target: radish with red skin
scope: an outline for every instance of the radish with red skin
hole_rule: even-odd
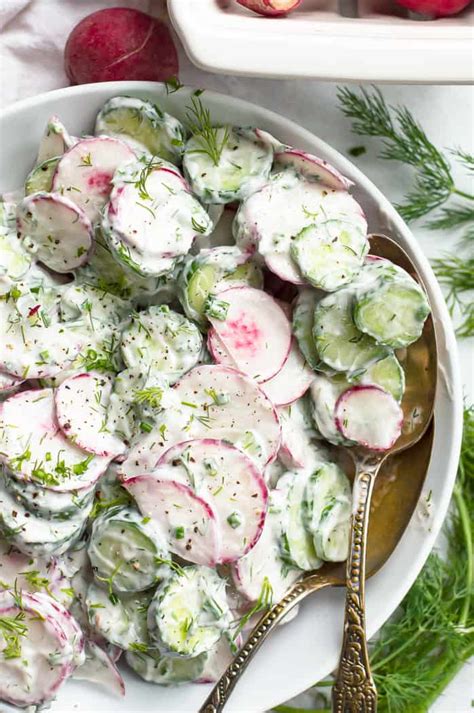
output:
[[[354,386],[341,394],[336,403],[335,410],[335,417],[336,427],[343,436],[354,444],[360,445],[371,450],[383,452],[391,448],[400,436],[403,423],[403,411],[393,396],[379,387],[373,386]]]
[[[286,406],[296,401],[306,393],[310,386],[314,378],[314,372],[307,364],[303,356],[300,351],[295,338],[293,338],[290,350],[286,359],[280,371],[273,377],[260,385],[263,391],[275,406]]]
[[[125,444],[116,436],[107,429],[107,411],[112,390],[112,380],[110,376],[96,373],[80,373],[72,376],[64,380],[56,390],[55,395],[56,414],[60,428],[67,439],[71,441],[84,450],[95,455],[111,458],[123,455],[126,449]]]
[[[292,168],[303,175],[308,179],[317,181],[331,188],[338,190],[348,190],[354,183],[339,172],[339,171],[326,161],[306,152],[289,147],[287,147],[282,151],[275,153],[274,161],[277,167]]]
[[[218,301],[226,305],[226,313],[223,319],[214,316],[208,312],[209,319],[217,335],[239,370],[260,382],[265,382],[279,372],[287,358],[291,347],[291,325],[282,309],[272,297],[261,290],[249,287],[234,287],[219,292]]]
[[[67,273],[87,263],[93,247],[94,241],[92,225],[86,214],[72,200],[57,193],[50,193],[41,191],[25,197],[17,207],[17,229],[18,235],[26,249],[53,271],[61,273]]]
[[[161,530],[166,540],[170,551],[190,562],[214,567],[220,561],[221,549],[221,535],[218,521],[213,509],[205,500],[194,494],[190,487],[172,480],[164,480],[160,478],[160,468],[155,473],[137,476],[126,481],[123,485],[135,500],[141,513],[152,520]],[[182,530],[184,535],[180,537]]]
[[[161,456],[157,466],[166,465],[173,470],[183,470],[191,475],[189,485],[211,505],[219,521],[222,536],[220,562],[224,564],[238,559],[247,553],[257,542],[264,525],[268,494],[267,488],[260,472],[250,458],[244,453],[233,446],[221,440],[208,438],[182,442],[174,446]]]
[[[66,73],[71,83],[76,84],[123,80],[136,80],[163,81],[177,76],[179,71],[178,55],[168,27],[162,22],[142,12],[131,8],[116,7],[100,10],[84,18],[70,33],[64,51]]]
[[[261,15],[269,17],[278,17],[286,15],[296,9],[300,4],[302,0],[236,0],[240,5]]]
[[[395,0],[398,4],[416,13],[426,16],[426,19],[446,17],[459,13],[470,5],[471,0]]]
[[[112,187],[112,179],[118,167],[135,160],[135,154],[127,144],[115,138],[102,137],[84,139],[78,142],[61,157],[53,177],[52,192],[59,193],[71,200],[84,211],[93,224],[97,221],[103,206],[107,203]]]
[[[47,486],[53,490],[62,492],[80,489],[94,484],[106,469],[110,458],[89,455],[65,438],[59,426],[56,415],[53,388],[38,390],[28,390],[11,397],[1,404],[0,417],[0,441],[1,461],[15,474],[16,478],[31,481],[37,480],[40,484],[47,480]],[[41,473],[35,476],[39,469]]]

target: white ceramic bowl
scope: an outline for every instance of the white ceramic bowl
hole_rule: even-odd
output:
[[[414,261],[427,287],[432,305],[439,351],[439,386],[435,410],[435,433],[431,462],[425,485],[425,493],[431,492],[432,518],[428,525],[422,526],[419,516],[415,513],[402,539],[386,565],[367,583],[368,635],[373,635],[395,609],[419,573],[433,545],[447,511],[455,478],[462,430],[462,398],[455,338],[446,306],[432,270],[408,228],[382,193],[350,162],[322,141],[294,123],[267,110],[238,99],[206,91],[203,98],[214,120],[261,127],[289,144],[310,151],[329,161],[355,182],[354,193],[366,212],[371,232],[384,232],[397,239]],[[341,638],[343,603],[343,591],[326,590],[305,601],[298,616],[290,623],[280,628],[265,643],[234,692],[226,709],[230,713],[252,713],[270,708],[302,691],[329,673],[337,664]],[[151,99],[170,112],[182,117],[189,98],[189,90],[184,89],[169,96],[162,85],[142,82],[119,82],[81,86],[59,90],[20,102],[5,111],[0,118],[0,142],[3,152],[0,168],[0,191],[11,190],[21,185],[34,160],[39,139],[48,118],[53,113],[59,115],[73,135],[92,131],[96,114],[106,99],[118,94],[131,94]],[[61,690],[50,713],[153,713],[157,711],[195,713],[209,691],[209,686],[192,684],[174,688],[164,688],[145,683],[127,670],[126,675],[127,696],[119,700],[92,684],[70,681]]]

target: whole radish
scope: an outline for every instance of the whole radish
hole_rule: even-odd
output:
[[[65,70],[72,84],[78,84],[120,80],[141,80],[162,81],[178,74],[179,66],[177,52],[169,29],[164,23],[144,13],[130,8],[117,7],[100,10],[86,17],[72,30],[65,47]]]
[[[291,12],[299,6],[302,0],[236,0],[239,4],[259,14],[266,16],[271,16],[275,17],[285,15]]]
[[[471,0],[397,0],[398,4],[414,12],[435,18],[438,17],[443,17],[457,14],[470,5]]]

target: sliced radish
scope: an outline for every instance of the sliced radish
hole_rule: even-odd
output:
[[[58,192],[69,198],[84,211],[92,223],[96,223],[102,208],[108,200],[112,187],[111,181],[116,170],[119,166],[135,159],[135,154],[130,147],[122,141],[112,138],[101,137],[82,139],[64,154],[58,164],[53,179],[53,191]]]
[[[284,503],[279,501],[281,494],[277,491],[273,491],[267,516],[261,537],[253,549],[246,555],[232,565],[232,575],[235,586],[240,593],[251,602],[255,602],[261,597],[264,586],[270,587],[270,595],[271,603],[275,603],[281,599],[289,588],[303,573],[299,570],[285,567],[280,555],[280,549],[279,538],[281,530],[281,514],[285,507]]]
[[[39,164],[49,159],[63,155],[65,151],[77,143],[77,139],[71,136],[62,122],[56,115],[52,115],[48,120],[44,133],[40,141],[37,160],[36,163]]]
[[[207,340],[207,347],[211,355],[216,363],[225,366],[232,368],[237,369],[237,365],[215,330],[211,328],[208,333]]]
[[[168,409],[159,416],[153,431],[145,436],[130,452],[121,468],[122,478],[126,480],[135,475],[151,471],[162,454],[170,447],[185,440],[207,438],[226,440],[245,451],[261,469],[276,457],[280,443],[280,426],[274,406],[254,381],[238,371],[218,365],[202,365],[191,370],[175,385],[172,391],[176,399],[176,406]]]
[[[72,601],[66,592],[70,586],[70,581],[62,572],[57,558],[53,557],[49,559],[36,557],[32,563],[32,558],[16,550],[7,541],[0,541],[0,590],[7,589],[15,589],[15,583],[18,589],[32,593],[40,591],[45,591],[64,605],[68,605]]]
[[[232,650],[231,644],[238,648],[242,645],[242,637],[239,635],[233,643],[229,634],[224,633],[219,640],[209,652],[207,652],[207,657],[204,668],[200,676],[195,682],[204,684],[209,683],[213,683],[218,680],[228,667],[233,661],[235,655]]]
[[[67,439],[86,451],[101,456],[112,458],[125,453],[126,445],[116,436],[107,429],[109,400],[112,390],[112,380],[110,376],[96,373],[82,373],[67,378],[57,389],[55,395],[56,414],[60,428]]]
[[[282,309],[272,297],[263,291],[250,287],[239,286],[220,291],[218,297],[219,303],[225,305],[225,314],[222,319],[214,317],[212,311],[208,313],[211,324],[239,370],[260,382],[268,381],[279,372],[288,356],[291,345],[291,325]]]
[[[291,404],[304,395],[310,386],[314,378],[314,372],[307,364],[303,356],[300,351],[295,338],[293,338],[291,348],[287,358],[280,371],[272,378],[261,385],[262,389],[275,406],[285,406]]]
[[[329,163],[313,155],[300,150],[288,147],[283,151],[275,153],[275,163],[277,167],[292,168],[310,180],[315,180],[331,188],[338,190],[347,190],[354,184]]]
[[[0,414],[0,458],[17,478],[34,481],[58,491],[76,490],[95,483],[106,468],[111,459],[88,454],[66,439],[59,427],[56,417],[53,389],[25,391],[9,398],[2,404]]]
[[[403,412],[400,406],[391,394],[376,386],[355,386],[342,393],[336,404],[335,411],[335,418],[337,427],[341,434],[353,443],[358,444],[375,451],[385,451],[392,447],[400,436],[403,422]]]
[[[52,614],[46,603],[49,597],[44,595],[21,592],[21,603],[13,590],[8,590],[0,593],[0,616],[12,618],[21,617],[26,629],[25,635],[18,637],[21,655],[10,658],[4,655],[0,655],[0,700],[22,707],[42,704],[52,699],[61,685],[73,671],[78,662],[76,655],[77,651],[68,640],[68,633],[64,628],[64,611],[70,617],[70,613],[65,610]],[[7,643],[3,633],[0,633],[0,654],[6,649]]]
[[[124,486],[134,498],[142,514],[146,517],[150,517],[162,531],[166,539],[170,551],[190,562],[214,567],[220,560],[220,528],[214,512],[210,505],[196,494],[187,486],[173,480],[160,480],[153,473],[132,478],[125,482]]]
[[[3,395],[11,394],[14,390],[18,389],[24,380],[20,378],[11,375],[5,372],[0,372],[0,395],[5,396]]]
[[[221,440],[207,438],[184,442],[169,449],[160,459],[158,465],[165,464],[185,469],[189,477],[191,487],[211,505],[219,521],[222,536],[220,562],[224,563],[233,561],[245,555],[256,543],[261,533],[265,518],[267,499],[267,489],[261,474],[251,459],[245,454],[233,446]]]
[[[327,455],[321,447],[315,444],[316,434],[308,405],[304,399],[286,407],[277,409],[282,429],[282,441],[278,458],[289,468],[304,468],[311,467],[325,459]]]
[[[23,241],[23,245],[39,260],[52,270],[61,273],[66,273],[79,267],[88,261],[93,243],[93,235],[92,226],[89,219],[83,211],[70,199],[54,193],[39,192],[26,197],[19,205],[17,211],[17,223],[18,235]]]
[[[121,674],[114,662],[105,650],[89,639],[86,643],[86,657],[85,662],[73,673],[73,678],[90,682],[96,683],[121,696],[125,696],[125,684]]]
[[[238,3],[244,7],[264,16],[278,17],[286,14],[297,8],[300,4],[302,0],[237,0]]]

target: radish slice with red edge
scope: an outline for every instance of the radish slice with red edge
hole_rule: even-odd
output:
[[[135,154],[129,146],[122,141],[112,138],[101,137],[84,139],[78,142],[61,157],[53,177],[53,191],[69,198],[84,211],[93,224],[98,220],[101,210],[107,201],[112,188],[112,179],[115,172],[118,167],[135,159]]]
[[[312,370],[307,364],[298,347],[295,339],[293,337],[291,348],[287,358],[281,370],[273,377],[261,385],[263,391],[275,406],[285,406],[294,402],[306,393],[312,382],[315,376]]]
[[[355,386],[342,393],[336,404],[335,411],[335,419],[337,428],[342,435],[354,443],[375,451],[385,451],[391,448],[400,436],[403,422],[403,412],[400,406],[391,394],[378,387],[372,386]]]
[[[271,296],[264,292],[255,288],[239,286],[220,291],[218,295],[218,302],[222,309],[220,314],[214,311],[211,303],[207,313],[212,326],[239,370],[260,382],[265,382],[279,372],[288,356],[291,345],[291,327],[289,321],[281,308]]]
[[[111,458],[123,454],[126,449],[125,444],[116,436],[107,429],[107,411],[112,390],[112,379],[106,375],[94,373],[81,373],[65,379],[57,389],[55,393],[56,414],[60,428],[67,438],[81,448],[90,453],[97,455]]]
[[[224,441],[209,438],[182,442],[169,449],[160,459],[158,465],[166,464],[172,469],[184,469],[192,481],[190,485],[210,503],[219,521],[222,535],[220,562],[225,563],[238,559],[247,553],[256,543],[261,533],[265,518],[268,493],[263,477],[253,462],[246,454]]]
[[[244,7],[257,13],[264,16],[277,17],[290,13],[300,5],[301,0],[237,0],[238,3]]]
[[[30,195],[23,199],[17,209],[17,226],[18,236],[23,242],[24,247],[43,263],[52,270],[59,273],[67,273],[79,267],[88,261],[93,245],[93,232],[91,222],[85,213],[71,200],[59,194],[43,192],[38,192]]]
[[[326,161],[306,152],[289,147],[284,150],[276,153],[274,161],[277,166],[292,168],[303,175],[308,179],[318,181],[331,188],[338,190],[347,190],[354,184]]]
[[[84,451],[66,439],[59,426],[56,416],[53,388],[38,390],[28,390],[11,397],[1,404],[0,417],[0,459],[17,478],[40,483],[56,491],[74,491],[94,484],[106,469],[111,457],[95,456]]]
[[[169,550],[189,562],[214,567],[220,560],[220,530],[214,511],[208,503],[193,492],[190,487],[172,480],[163,480],[152,473],[128,479],[123,485],[135,500],[142,514],[155,522],[162,531],[168,543]]]

